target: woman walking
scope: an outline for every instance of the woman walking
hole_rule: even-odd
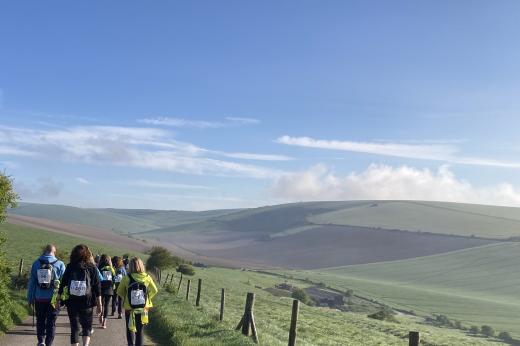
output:
[[[70,262],[66,269],[59,287],[56,305],[59,307],[61,301],[65,302],[70,321],[71,333],[71,345],[79,346],[79,326],[82,330],[81,334],[83,346],[89,346],[93,319],[93,306],[97,307],[97,314],[101,315],[102,308],[101,303],[101,287],[97,269],[91,261],[92,254],[89,248],[85,244],[81,244],[74,247],[70,255]]]
[[[144,325],[148,324],[148,310],[153,307],[152,298],[157,294],[158,290],[152,278],[145,272],[145,268],[141,259],[134,257],[129,261],[129,268],[128,275],[123,278],[117,290],[117,295],[122,299],[125,312],[125,317],[127,328],[127,345],[143,346],[143,331]]]
[[[122,258],[116,255],[112,260],[114,266],[115,272],[114,281],[114,285],[116,292],[122,280],[127,274],[124,263]],[[118,320],[122,318],[122,301],[121,297],[115,294],[112,299],[112,310],[111,315],[114,316],[117,307],[118,316]]]
[[[107,254],[102,254],[100,258],[98,267],[102,277],[101,284],[101,290],[103,309],[103,313],[100,317],[100,323],[102,328],[106,330],[107,324],[107,320],[109,305],[113,295],[114,295],[114,283],[115,271],[112,265],[111,259]]]

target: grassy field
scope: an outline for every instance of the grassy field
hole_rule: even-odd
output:
[[[310,222],[318,224],[329,224],[346,225],[388,229],[395,229],[467,236],[473,235],[488,238],[497,238],[502,239],[520,236],[520,208],[491,206],[456,203],[407,201],[380,201],[307,217]]]
[[[6,234],[7,241],[4,247],[6,251],[6,256],[10,262],[16,265],[20,258],[24,258],[27,266],[38,257],[37,256],[41,255],[42,247],[49,243],[55,244],[57,248],[69,252],[76,245],[82,243],[88,245],[94,253],[106,253],[110,255],[121,255],[124,253],[133,253],[125,249],[111,246],[75,237],[29,227],[10,224],[6,223],[0,225],[0,233]]]
[[[246,292],[256,292],[256,298],[254,311],[260,342],[264,345],[287,345],[292,302],[291,298],[275,297],[263,289],[284,281],[274,276],[245,271],[217,268],[197,269],[196,277],[190,278],[194,284],[199,277],[203,279],[201,307],[193,307],[196,294],[196,285],[193,284],[189,303],[184,300],[186,283],[184,279],[180,294],[175,296],[163,290],[156,299],[152,319],[156,319],[154,333],[164,344],[175,345],[252,345],[252,341],[241,336],[233,330],[242,316]],[[495,340],[467,336],[464,332],[425,325],[412,318],[398,317],[399,323],[383,322],[368,318],[363,314],[343,312],[326,308],[312,307],[301,305],[298,328],[298,345],[406,345],[409,330],[418,330],[422,333],[425,345],[492,345],[501,343]],[[223,323],[217,322],[221,287],[226,287],[226,301],[225,318]],[[174,282],[176,287],[178,281],[177,273]],[[294,283],[302,287],[302,283]]]
[[[499,331],[507,331],[520,338],[520,270],[520,243],[502,243],[445,254],[400,261],[333,268],[317,271],[286,271],[285,274],[300,278],[307,278],[315,282],[322,282],[334,288],[343,290],[350,288],[359,294],[382,301],[392,306],[414,311],[421,315],[443,314],[453,319],[462,321],[465,326],[475,325],[480,326],[487,324]]]

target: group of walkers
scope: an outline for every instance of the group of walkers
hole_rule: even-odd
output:
[[[145,266],[140,258],[134,257],[130,259],[116,256],[112,258],[105,254],[94,257],[88,246],[81,244],[74,247],[71,252],[68,266],[56,258],[56,247],[50,244],[45,247],[44,252],[32,265],[28,291],[28,302],[34,307],[37,323],[36,327],[37,331],[38,346],[51,346],[54,339],[57,318],[62,306],[66,306],[70,322],[71,333],[70,338],[71,345],[79,345],[80,334],[83,346],[89,345],[93,332],[94,306],[102,329],[106,329],[109,307],[112,315],[122,320],[123,312],[125,317],[127,345],[143,346],[143,328],[148,322],[148,310],[153,306],[152,301],[158,290],[153,280],[145,271]]]

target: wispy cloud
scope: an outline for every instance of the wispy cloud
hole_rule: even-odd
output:
[[[88,126],[59,129],[38,130],[0,126],[0,149],[9,142],[10,147],[7,153],[14,156],[29,155],[43,159],[84,162],[85,163],[114,165],[201,175],[232,176],[240,176],[258,178],[272,178],[284,172],[278,170],[251,164],[242,163],[214,158],[214,152],[191,144],[177,141],[172,138],[170,133],[164,130],[155,128],[114,127],[110,126]]]
[[[22,182],[15,179],[14,182],[14,187],[17,192],[20,196],[22,200],[27,199],[36,199],[40,200],[48,198],[52,198],[56,197],[60,195],[63,189],[63,185],[61,182],[57,182],[54,178],[50,177],[40,177],[37,181],[30,183]]]
[[[212,187],[201,185],[184,184],[180,183],[168,182],[160,181],[138,180],[128,181],[124,183],[127,185],[141,187],[151,188],[166,189],[181,189],[208,190],[212,189]]]
[[[214,128],[218,128],[233,127],[256,124],[260,122],[258,119],[241,117],[226,117],[224,121],[189,120],[191,119],[172,117],[153,117],[149,118],[139,119],[138,122],[151,125],[162,126],[176,127],[183,128],[197,128],[201,129]]]
[[[295,159],[288,156],[283,155],[269,154],[245,153],[232,153],[220,152],[216,151],[213,153],[220,155],[231,158],[243,159],[247,160],[266,161],[290,161]]]
[[[86,179],[82,177],[76,177],[75,179],[78,183],[86,185],[89,185],[90,183],[91,182]]]
[[[520,168],[520,162],[490,159],[490,158],[473,157],[461,155],[458,147],[452,144],[413,144],[393,143],[363,142],[315,139],[308,137],[292,137],[286,135],[278,138],[275,142],[293,146],[331,150],[364,153],[385,156],[437,161],[442,161],[448,163],[469,165],[486,166],[509,168]]]
[[[464,180],[459,178],[446,166],[439,167],[437,171],[406,166],[393,167],[386,165],[380,165],[372,164],[364,172],[353,172],[345,176],[339,176],[324,165],[317,165],[305,171],[285,175],[277,179],[271,190],[273,195],[286,201],[335,200],[429,200],[519,206],[520,206],[520,190],[515,189],[511,184],[504,183],[485,187],[477,187]]]

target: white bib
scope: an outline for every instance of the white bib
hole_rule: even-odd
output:
[[[117,274],[114,279],[114,280],[116,283],[120,283],[123,277],[123,275],[121,274]]]
[[[137,289],[135,290],[131,290],[130,304],[133,306],[144,305],[145,303],[145,295],[143,290]]]
[[[103,281],[112,281],[112,275],[111,271],[104,271],[102,272],[103,276]]]
[[[52,277],[52,270],[50,269],[38,269],[37,271],[37,275],[38,283],[41,284],[50,284]]]
[[[69,289],[69,293],[72,295],[77,296],[85,296],[86,294],[86,281],[81,281],[71,280]]]

